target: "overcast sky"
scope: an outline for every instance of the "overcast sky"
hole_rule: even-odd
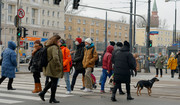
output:
[[[104,8],[105,8],[122,11],[127,12],[131,11],[130,10],[130,0],[79,0],[81,1],[80,4],[82,4],[99,7]],[[170,30],[172,30],[175,19],[174,10],[175,12],[175,5],[174,0],[173,0],[169,2],[165,2],[165,0],[156,0],[157,4],[159,18],[163,20],[164,19],[166,19]],[[105,11],[98,10],[92,9],[90,9],[86,8],[84,12],[83,10],[80,14],[81,15],[91,17],[96,17],[100,18],[105,19]],[[147,17],[148,5],[148,0],[137,0],[137,14],[144,15],[146,15]],[[122,14],[116,13],[108,12],[108,19],[113,20],[118,20],[123,16],[125,16],[126,17],[128,22],[129,22],[129,15]],[[177,30],[180,30],[180,0],[177,0]],[[151,0],[151,11],[153,6],[154,0]]]

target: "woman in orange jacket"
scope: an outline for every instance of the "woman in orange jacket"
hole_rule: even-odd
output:
[[[71,65],[70,64],[72,59],[71,58],[70,51],[66,46],[66,44],[64,40],[62,38],[60,41],[60,45],[58,45],[62,48],[61,49],[63,56],[63,68],[64,76],[66,84],[67,90],[66,94],[70,94],[71,92],[71,88],[69,76],[70,68]]]

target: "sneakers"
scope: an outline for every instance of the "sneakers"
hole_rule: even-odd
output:
[[[67,91],[66,94],[71,94],[71,91]]]
[[[87,92],[92,92],[92,90],[88,88],[86,88],[82,91]]]
[[[84,90],[85,88],[86,87],[82,87],[81,89],[80,87],[80,90]]]

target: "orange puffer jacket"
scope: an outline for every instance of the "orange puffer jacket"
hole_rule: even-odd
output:
[[[70,66],[71,58],[70,51],[67,47],[63,46],[61,48],[63,56],[63,71],[66,72],[70,72]]]

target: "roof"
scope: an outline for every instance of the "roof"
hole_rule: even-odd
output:
[[[152,11],[155,12],[159,11],[157,9],[157,7],[156,0],[154,0],[153,9]]]

